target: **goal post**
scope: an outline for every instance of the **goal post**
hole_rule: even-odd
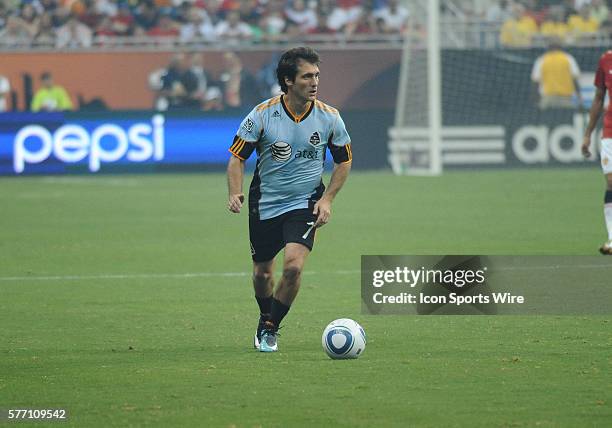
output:
[[[409,32],[404,38],[401,59],[394,127],[389,129],[389,161],[395,174],[426,175],[440,175],[442,171],[442,129],[441,72],[439,0],[414,1],[413,26],[422,28],[427,37],[419,37],[416,32]],[[423,15],[427,18],[419,20]]]

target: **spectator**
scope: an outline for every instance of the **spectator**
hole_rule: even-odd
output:
[[[111,26],[112,30],[116,35],[124,37],[133,35],[134,32],[135,20],[127,4],[125,3],[120,3],[118,6],[117,13],[111,17]]]
[[[52,14],[55,12],[58,7],[58,5],[57,0],[38,0],[37,4],[39,10],[37,11],[41,14],[45,12]]]
[[[591,5],[591,16],[599,23],[600,27],[602,23],[608,20],[609,12],[609,8],[604,0],[592,0]]]
[[[157,25],[149,29],[146,33],[148,36],[157,37],[155,38],[164,37],[178,37],[180,33],[178,23],[174,22],[169,14],[165,13],[161,13],[157,21]]]
[[[75,16],[71,14],[65,24],[57,30],[56,47],[60,49],[63,48],[69,48],[82,47],[86,48],[91,47],[93,39],[92,30],[84,24],[80,23]]]
[[[166,100],[165,104],[169,110],[189,108],[200,108],[200,102],[198,95],[198,78],[187,66],[185,55],[182,53],[177,53],[172,57],[169,65],[165,73],[161,78],[162,84],[160,96]],[[157,104],[163,110],[164,103],[158,103]]]
[[[537,33],[538,29],[537,24],[533,18],[525,13],[525,9],[523,5],[519,3],[513,4],[512,13],[512,18],[506,21],[503,25],[500,32],[500,40],[503,45],[513,47],[530,46],[533,35]]]
[[[586,35],[593,35],[598,31],[599,27],[599,23],[591,14],[591,10],[590,5],[586,4],[579,9],[579,13],[574,15],[570,16],[568,20],[568,24],[570,32],[576,37],[580,37]]]
[[[221,79],[223,86],[224,103],[227,108],[231,108],[238,109],[244,106],[255,104],[261,101],[257,90],[257,86],[254,78],[248,71],[244,69],[242,62],[238,56],[232,52],[226,52],[223,56],[224,66],[224,70],[221,75]]]
[[[305,0],[292,0],[285,10],[285,14],[291,23],[295,24],[300,34],[307,34],[317,28],[317,16],[315,12],[312,8],[307,8],[306,5]]]
[[[249,25],[241,20],[239,12],[236,10],[231,10],[226,14],[226,19],[218,23],[215,29],[216,36],[220,39],[230,42],[233,41],[247,40],[251,38],[253,33]]]
[[[512,16],[510,5],[508,0],[499,0],[494,2],[489,5],[485,12],[485,21],[492,23],[502,23],[511,18]]]
[[[5,27],[9,12],[6,6],[3,2],[0,2],[0,31],[2,31]]]
[[[280,58],[280,54],[273,54],[270,60],[265,64],[260,69],[256,74],[255,79],[257,83],[259,98],[266,99],[282,94],[282,93],[276,74],[276,70]]]
[[[42,87],[40,88],[36,92],[32,101],[31,108],[32,112],[47,111],[45,112],[72,110],[73,108],[73,104],[66,90],[62,86],[54,84],[52,76],[49,72],[44,72],[41,76],[41,81]]]
[[[154,3],[150,0],[145,0],[139,4],[134,15],[135,21],[138,27],[140,27],[145,33],[155,27],[158,23],[159,17],[159,13]]]
[[[52,17],[50,13],[45,11],[40,17],[38,31],[34,38],[33,43],[34,45],[39,46],[52,47],[56,45],[56,34],[53,25]]]
[[[262,34],[265,40],[270,41],[278,40],[280,36],[284,33],[287,23],[284,15],[283,6],[283,0],[268,0],[265,11],[259,24],[262,30]]]
[[[39,19],[36,11],[31,3],[23,3],[21,4],[19,17],[22,21],[22,26],[26,29],[32,38],[38,33]]]
[[[16,16],[8,16],[5,28],[0,33],[0,45],[8,47],[25,47],[30,46],[33,38],[29,30],[20,17]]]
[[[382,19],[383,23],[383,31],[386,33],[399,33],[404,31],[407,26],[409,16],[409,12],[407,8],[399,4],[399,0],[389,0],[386,6],[373,13],[374,19]]]
[[[9,80],[7,77],[0,75],[0,113],[8,111],[9,99],[11,95],[11,89]]]
[[[575,94],[578,101],[578,106],[582,106],[582,101],[579,86],[577,80],[580,74],[580,70],[573,56],[562,50],[560,40],[556,38],[553,38],[546,53],[538,58],[532,67],[531,79],[534,84],[534,95],[536,87],[539,98],[538,107],[543,110],[554,108],[572,108],[576,107],[573,97]]]
[[[183,42],[187,42],[200,39],[207,41],[211,41],[215,39],[215,30],[212,21],[206,11],[207,10],[191,7],[186,17],[187,21],[181,24],[180,29],[180,40]]]
[[[330,34],[336,32],[328,27],[329,18],[332,8],[331,0],[321,0],[318,5],[315,11],[317,16],[317,27],[311,30],[310,33],[315,34]]]
[[[567,24],[564,20],[564,11],[562,6],[559,5],[551,7],[547,18],[540,27],[540,34],[548,38],[555,37],[561,40],[566,40],[569,32],[569,28]]]
[[[363,10],[362,0],[336,0],[328,20],[327,25],[330,29],[336,32],[342,31],[347,35],[353,34],[360,20]]]
[[[246,23],[251,26],[252,30],[258,25],[262,16],[262,9],[259,4],[257,0],[240,0],[238,8],[241,18]]]
[[[77,15],[79,21],[89,27],[92,31],[96,29],[98,25],[105,15],[99,11],[96,7],[96,3],[92,0],[82,0],[82,12],[79,12]]]
[[[204,69],[202,53],[195,53],[190,56],[190,69],[197,79],[197,89],[195,95],[199,102],[200,107],[205,110],[222,110],[223,106],[222,93],[218,82],[213,81],[210,77],[209,73]]]
[[[525,12],[524,13],[532,18],[538,26],[545,21],[548,15],[548,6],[537,0],[522,0],[522,3],[525,8]]]
[[[56,30],[61,27],[67,23],[71,15],[71,13],[69,9],[65,7],[59,7],[52,13],[52,18],[53,26]]]

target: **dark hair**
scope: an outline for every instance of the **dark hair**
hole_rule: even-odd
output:
[[[42,81],[43,80],[48,80],[52,78],[52,76],[50,72],[46,71],[42,73],[40,77]]]
[[[285,94],[288,90],[285,80],[287,77],[290,81],[294,81],[297,73],[298,63],[300,59],[315,65],[320,65],[320,58],[317,52],[311,48],[307,47],[298,47],[289,50],[284,53],[279,60],[276,72],[278,83]]]

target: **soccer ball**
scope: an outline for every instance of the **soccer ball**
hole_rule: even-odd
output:
[[[341,318],[333,321],[327,325],[323,332],[322,339],[322,344],[323,348],[329,357],[333,359],[354,359],[359,357],[364,351],[366,344],[366,336],[364,330],[358,323],[351,319],[345,318]]]

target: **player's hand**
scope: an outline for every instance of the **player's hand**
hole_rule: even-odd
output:
[[[237,194],[229,195],[228,206],[229,211],[235,213],[240,213],[244,200],[244,194],[240,193],[242,194]]]
[[[584,137],[583,143],[581,147],[581,149],[582,153],[585,158],[589,158],[591,156],[590,147],[591,141],[590,137]]]
[[[316,203],[314,207],[313,214],[317,216],[317,218],[314,226],[315,228],[320,227],[328,223],[331,216],[331,203],[327,198],[322,198]]]

